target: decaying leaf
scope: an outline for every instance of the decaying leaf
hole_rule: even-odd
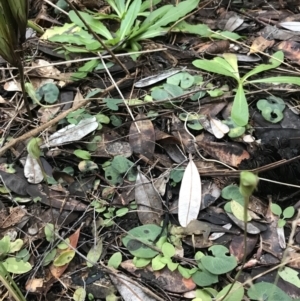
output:
[[[185,170],[181,184],[180,193],[179,192],[178,214],[179,222],[182,227],[186,227],[190,221],[197,219],[198,214],[200,210],[201,204],[201,180],[196,166],[190,157],[190,160]]]
[[[162,200],[159,194],[154,187],[151,181],[149,181],[139,170],[137,177],[135,189],[135,199],[138,206],[138,215],[140,220],[142,224],[155,224],[159,225],[161,221],[161,216],[163,212],[162,207]]]
[[[93,131],[97,129],[98,125],[98,122],[96,121],[96,117],[92,117],[90,118],[84,119],[80,121],[77,125],[71,124],[61,129],[50,136],[46,142],[46,143],[41,146],[41,148],[58,146],[63,144],[68,143],[79,140]]]
[[[154,128],[152,123],[150,119],[146,119],[145,120],[146,116],[142,114],[140,114],[136,116],[137,121],[132,123],[130,129],[129,137],[129,141],[134,153],[143,155],[148,158],[151,159],[154,153],[155,145],[155,133]],[[143,120],[138,120],[140,119],[145,119]]]
[[[110,275],[112,281],[118,290],[124,301],[142,301],[140,300],[148,301],[153,301],[157,299],[150,297],[150,295],[147,295],[140,287],[140,283],[139,285],[135,284],[135,283],[132,279],[125,275],[117,274],[116,276]]]
[[[44,178],[43,173],[39,164],[38,161],[29,154],[28,153],[26,160],[24,168],[24,174],[26,178],[27,178],[29,183],[37,184],[41,182],[42,182],[43,178]]]

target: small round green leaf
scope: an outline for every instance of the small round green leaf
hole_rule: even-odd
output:
[[[295,211],[294,207],[290,206],[286,208],[283,212],[283,217],[286,218],[292,218],[294,216],[295,212]]]
[[[209,272],[205,269],[201,270],[199,270],[195,273],[192,276],[193,281],[198,285],[202,287],[209,286],[213,284],[218,282],[218,276],[213,274]]]
[[[165,257],[169,257],[169,258],[175,255],[175,249],[173,245],[168,242],[165,242],[162,246],[162,250],[163,254]]]
[[[74,151],[74,153],[77,157],[82,159],[85,160],[90,160],[91,156],[91,154],[87,151],[78,149]]]
[[[59,90],[58,88],[55,84],[51,83],[47,83],[39,88],[36,92],[36,96],[39,101],[43,100],[44,98],[45,102],[52,104],[56,102],[58,99],[59,94]]]
[[[110,267],[114,267],[112,268],[118,269],[119,266],[122,261],[122,256],[121,252],[117,252],[113,254],[110,258],[107,264]]]
[[[152,259],[152,268],[155,272],[156,271],[163,269],[166,265],[166,263],[164,263],[160,260],[164,257],[162,255],[158,255]]]
[[[68,251],[64,251],[54,260],[53,265],[57,267],[62,266],[69,263],[74,257],[75,255],[75,251],[73,250],[66,250]]]
[[[86,290],[82,287],[78,288],[77,288],[74,293],[73,296],[74,301],[84,301],[86,297]]]
[[[154,224],[148,224],[142,226],[131,229],[128,233],[122,240],[123,243],[128,250],[131,254],[137,257],[144,258],[153,258],[159,253],[146,245],[152,246],[154,241],[161,232],[161,227]]]
[[[201,260],[201,262],[206,270],[213,274],[218,275],[226,273],[232,270],[237,266],[237,262],[235,257],[232,255],[226,255],[227,252],[228,254],[228,249],[225,247],[221,245],[215,245],[211,247],[208,250],[212,252],[214,256],[204,256]]]
[[[282,211],[281,207],[277,204],[272,203],[271,206],[271,210],[273,214],[280,216],[282,212]]]
[[[4,266],[8,272],[16,274],[23,274],[29,272],[32,268],[31,264],[29,262],[25,262],[22,260],[17,260],[16,258],[10,257],[12,258],[7,258],[3,263]]]

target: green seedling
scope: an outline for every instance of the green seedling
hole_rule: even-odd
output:
[[[257,66],[242,77],[240,75],[238,67],[236,55],[231,53],[223,54],[223,58],[217,57],[212,60],[197,60],[193,61],[193,65],[200,69],[236,79],[237,84],[231,115],[232,120],[239,126],[244,126],[248,124],[249,116],[249,112],[248,105],[244,89],[244,86],[248,84],[267,83],[294,84],[300,86],[300,77],[283,76],[264,78],[253,80],[247,80],[252,76],[268,70],[275,69],[283,62],[284,56],[283,51],[278,51],[271,57],[268,64],[261,64]]]
[[[281,98],[273,96],[268,96],[270,97],[266,97],[266,99],[260,99],[257,103],[257,107],[261,112],[262,116],[268,121],[273,122],[271,123],[276,123],[280,122],[283,118],[283,111],[285,108],[285,104],[283,100]]]
[[[271,206],[271,212],[279,217],[277,226],[280,228],[285,227],[286,221],[285,219],[292,218],[295,213],[295,210],[293,206],[290,206],[282,210],[282,208],[277,204],[272,203]]]

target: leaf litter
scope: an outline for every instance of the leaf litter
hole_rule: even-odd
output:
[[[273,300],[299,299],[299,254],[289,247],[300,243],[297,191],[300,177],[299,150],[299,102],[297,93],[300,81],[297,75],[299,65],[297,3],[292,1],[271,1],[267,8],[261,3],[219,3],[218,11],[213,4],[192,0],[181,1],[177,6],[159,1],[109,1],[102,6],[92,2],[79,1],[77,8],[69,1],[58,1],[54,12],[45,1],[30,6],[30,15],[40,27],[35,39],[27,39],[23,52],[32,59],[23,62],[27,78],[29,104],[22,105],[22,81],[15,70],[9,71],[1,60],[3,74],[0,107],[0,218],[0,259],[7,271],[23,277],[17,278],[21,292],[30,294],[30,300],[37,300],[40,294],[49,299],[54,295],[53,285],[66,301],[72,292],[74,301],[88,298],[112,300],[120,295],[125,300],[177,300],[187,297],[197,300],[233,300],[269,298]],[[248,204],[239,191],[239,170],[250,170],[262,177]],[[15,290],[0,264],[0,276],[7,288]],[[279,277],[269,271],[286,259],[284,269],[277,269]],[[163,41],[167,33],[174,38],[172,45]],[[253,284],[250,290],[243,279],[251,279]],[[225,274],[236,280],[227,285]],[[44,228],[51,224],[51,236]],[[247,225],[244,221],[245,206],[247,210]],[[144,286],[150,279],[156,285]],[[233,293],[225,296],[232,284]],[[269,183],[266,179],[284,183]],[[6,54],[2,56],[11,63]]]

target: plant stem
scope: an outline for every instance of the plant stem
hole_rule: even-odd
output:
[[[18,67],[20,78],[21,87],[23,95],[24,103],[30,120],[32,121],[33,119],[29,104],[27,96],[27,93],[25,87],[24,69],[22,63],[23,62],[19,62]]]
[[[25,297],[24,296],[15,282],[11,277],[4,266],[0,260],[0,282],[4,285],[11,295],[16,301],[26,301]]]

